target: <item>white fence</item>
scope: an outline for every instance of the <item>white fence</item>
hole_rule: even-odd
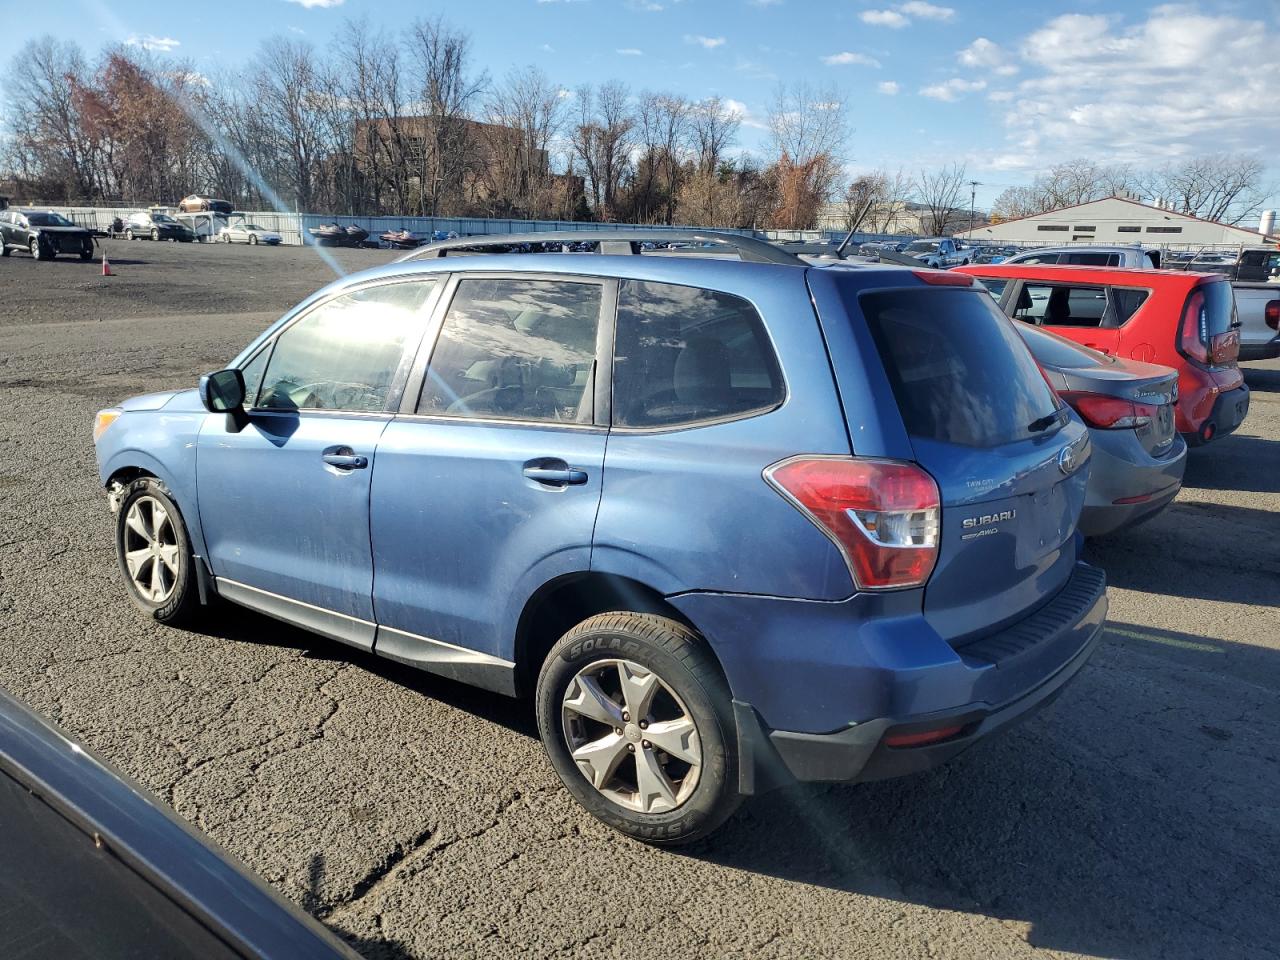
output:
[[[571,231],[589,232],[623,228],[636,228],[656,231],[698,229],[679,226],[536,220],[428,217],[353,217],[322,214],[301,214],[273,211],[237,211],[232,219],[242,218],[266,230],[279,233],[286,245],[312,242],[308,230],[327,223],[337,223],[344,227],[354,225],[364,228],[373,239],[385,232],[407,230],[421,237],[430,237],[434,232],[453,233],[463,236],[493,234]],[[123,220],[131,213],[139,211],[140,207],[75,207],[56,206],[44,208],[55,211],[88,228],[107,231],[116,217]],[[751,236],[756,232],[747,229],[715,228],[719,231]]]

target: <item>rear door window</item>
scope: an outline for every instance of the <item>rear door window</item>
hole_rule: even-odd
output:
[[[773,348],[758,313],[748,301],[732,295],[689,286],[643,281],[622,281],[619,293],[613,379],[613,424],[620,426],[653,428],[752,415],[778,406],[786,393]]]
[[[1051,265],[1059,263],[1060,254],[1055,253],[1046,253],[1042,254],[1034,254],[1018,257],[1016,263],[1027,265]]]
[[[937,290],[866,292],[859,299],[909,435],[972,447],[991,447],[1024,439],[1055,424],[1060,406],[1014,326],[982,291]]]
[[[536,280],[509,278],[474,278],[460,281],[431,357],[416,413],[425,415],[544,422],[592,423],[593,377],[603,296],[602,284],[563,280]]]
[[[1094,327],[1103,326],[1107,311],[1106,287],[1027,282],[1023,284],[1013,314],[1016,319],[1047,326]]]

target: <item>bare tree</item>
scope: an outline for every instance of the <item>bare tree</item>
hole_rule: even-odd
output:
[[[769,115],[777,195],[774,217],[774,226],[793,229],[809,227],[815,222],[820,208],[829,201],[840,174],[840,162],[849,135],[845,101],[834,87],[816,88],[802,82],[792,85],[779,85]]]
[[[550,163],[553,142],[563,130],[564,112],[559,88],[536,66],[510,72],[502,83],[493,89],[487,102],[483,131],[488,200],[492,209],[519,216],[542,217],[558,205],[555,193],[557,182]]]
[[[594,213],[599,221],[612,221],[615,217],[619,189],[629,171],[632,134],[635,123],[630,107],[630,95],[626,85],[616,81],[605,82],[597,91],[589,85],[580,86],[576,94],[579,108],[579,117],[573,140],[574,151],[583,164]]]
[[[1146,184],[1146,191],[1151,195],[1171,202],[1175,210],[1202,218],[1232,224],[1237,224],[1256,215],[1272,191],[1264,181],[1265,166],[1258,157],[1251,155],[1214,154],[1190,158],[1182,163],[1169,165],[1158,171]]]
[[[315,198],[318,163],[324,150],[326,125],[318,90],[318,76],[315,67],[316,53],[309,43],[274,37],[264,42],[252,74],[252,84],[267,136],[280,159],[278,165],[283,187],[290,193],[297,209],[311,210]]]
[[[921,170],[914,182],[915,201],[921,205],[921,231],[927,235],[935,236],[947,234],[968,213],[963,204],[964,188],[966,181],[966,169],[963,164],[953,163],[933,170]]]
[[[25,45],[16,58],[6,86],[15,156],[22,174],[31,179],[39,179],[66,198],[91,197],[94,185],[78,115],[73,100],[73,90],[77,82],[83,82],[88,72],[83,53],[74,42],[58,42],[51,36],[44,36]]]
[[[695,155],[695,161],[699,172],[715,172],[719,170],[728,148],[735,143],[740,127],[740,118],[718,97],[713,97],[695,104],[690,111],[689,120],[692,145]]]
[[[442,197],[452,197],[455,204],[461,204],[464,184],[474,167],[474,131],[469,119],[489,83],[487,74],[471,70],[471,37],[448,25],[440,15],[432,19],[415,21],[410,31],[408,45],[417,68],[415,81],[420,109],[425,117],[424,143],[417,166],[421,187],[423,212],[433,216],[439,215]]]
[[[1040,175],[1029,185],[1008,188],[997,197],[992,208],[992,215],[1000,219],[1013,219],[1045,212],[1126,193],[1135,187],[1135,176],[1128,165],[1112,165],[1098,164],[1083,157],[1058,163]]]

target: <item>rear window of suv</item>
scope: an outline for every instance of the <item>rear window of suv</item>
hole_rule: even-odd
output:
[[[984,291],[974,290],[925,290],[866,292],[858,299],[884,366],[908,434],[912,436],[973,447],[992,447],[1024,439],[1055,424],[1060,406],[1016,330]]]

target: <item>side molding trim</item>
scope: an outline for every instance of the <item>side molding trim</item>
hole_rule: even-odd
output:
[[[374,652],[379,655],[451,679],[508,696],[516,696],[515,663],[483,653],[385,626],[378,626]]]
[[[368,651],[373,650],[376,624],[289,598],[225,578],[217,577],[214,581],[218,596],[264,614],[337,641]]]

